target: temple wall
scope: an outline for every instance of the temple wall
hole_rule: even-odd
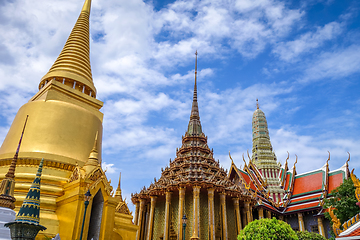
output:
[[[170,224],[172,225],[173,229],[178,236],[178,225],[179,227],[178,219],[179,201],[179,196],[174,193],[173,194],[171,202],[170,221],[171,221]]]
[[[312,232],[312,226],[318,226],[317,218],[314,217],[314,214],[316,213],[308,212],[304,212],[303,215],[304,220],[305,228],[308,232]],[[317,233],[319,233],[318,231]]]
[[[200,239],[209,239],[209,228],[208,213],[209,215],[208,208],[208,197],[207,190],[205,193],[205,191],[200,193]]]
[[[329,238],[333,235],[331,235],[332,231],[332,227],[331,223],[328,219],[324,218],[323,219],[323,223],[326,237]]]
[[[164,228],[165,210],[165,198],[159,198],[156,202],[155,212],[154,216],[153,235],[153,240],[159,240],[162,235],[163,237],[164,232]]]
[[[286,216],[286,222],[293,228],[291,229],[298,230],[299,230],[299,227],[297,214],[293,215]]]
[[[214,208],[215,226],[215,232],[216,238],[217,240],[219,235],[220,237],[222,233],[221,228],[222,228],[221,223],[221,218],[220,201],[220,197],[218,193],[215,193],[214,200]]]
[[[231,239],[237,239],[236,221],[236,220],[235,210],[233,201],[231,198],[227,198],[226,204],[227,214],[227,218],[228,234],[228,238]]]
[[[185,196],[185,209],[187,220],[187,224],[185,232],[186,232],[185,237],[185,239],[190,239],[191,237],[194,223],[193,218],[193,193],[188,191],[186,191]]]

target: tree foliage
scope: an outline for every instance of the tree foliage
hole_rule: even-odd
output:
[[[297,235],[299,240],[326,240],[326,238],[319,234],[313,232],[303,231],[305,232],[299,231],[296,232]]]
[[[238,236],[238,240],[256,240],[260,239],[265,240],[299,240],[294,230],[290,226],[290,225],[282,221],[275,218],[270,219],[264,218],[266,219],[256,220],[251,222],[242,230]]]
[[[360,212],[360,208],[356,205],[357,201],[355,194],[356,189],[352,180],[350,178],[346,180],[342,184],[331,192],[334,197],[325,200],[324,208],[328,208],[331,206],[335,208],[334,213],[340,221],[342,223],[348,220]],[[330,215],[326,211],[325,216],[331,221]]]

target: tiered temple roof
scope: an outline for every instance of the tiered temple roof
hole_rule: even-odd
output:
[[[337,187],[346,179],[350,176],[348,168],[348,163],[350,157],[341,168],[331,171],[329,169],[329,165],[330,155],[326,163],[322,168],[301,174],[297,174],[295,163],[291,170],[287,170],[287,159],[286,162],[285,167],[282,167],[278,177],[280,184],[279,186],[285,191],[285,195],[281,202],[276,202],[271,196],[268,186],[261,184],[262,179],[260,178],[250,160],[248,165],[245,163],[244,169],[240,169],[233,163],[229,173],[229,177],[242,185],[246,186],[250,189],[253,196],[256,196],[258,202],[257,206],[262,207],[278,214],[283,214],[287,215],[299,212],[318,210],[320,215],[321,213],[324,198],[331,197],[331,191]]]
[[[207,140],[207,136],[203,133],[200,119],[197,98],[197,63],[195,66],[195,79],[193,99],[190,119],[185,136],[182,136],[182,146],[178,149],[176,149],[176,157],[172,162],[170,158],[169,166],[161,169],[162,173],[160,179],[156,180],[147,188],[144,187],[139,193],[132,196],[133,201],[140,197],[163,194],[167,191],[176,189],[180,186],[198,185],[204,188],[214,187],[216,191],[225,192],[232,196],[239,196],[246,195],[247,191],[228,179],[227,173],[213,157],[213,150],[208,147]]]

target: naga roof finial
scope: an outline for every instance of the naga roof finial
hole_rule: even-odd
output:
[[[229,156],[233,164],[233,160],[231,156],[230,151],[229,152]]]

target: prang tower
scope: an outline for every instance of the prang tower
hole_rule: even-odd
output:
[[[280,186],[279,174],[281,165],[277,162],[277,158],[273,150],[269,135],[268,127],[265,115],[263,111],[259,107],[258,100],[257,103],[257,108],[253,114],[252,123],[252,135],[253,139],[252,156],[252,161],[256,166],[260,172],[267,186],[267,190],[268,190],[274,202],[281,202],[284,196],[285,192]]]

